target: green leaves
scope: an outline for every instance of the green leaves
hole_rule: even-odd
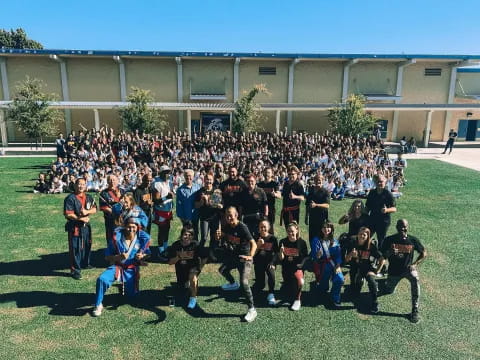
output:
[[[261,123],[262,117],[254,100],[255,96],[259,93],[268,94],[268,91],[264,84],[257,84],[249,91],[244,93],[243,97],[236,101],[233,121],[232,126],[232,130],[234,133],[253,132],[262,130]]]
[[[43,138],[47,136],[54,135],[57,131],[57,123],[63,120],[63,115],[60,111],[49,106],[49,102],[57,99],[56,95],[43,93],[42,89],[45,85],[40,79],[32,79],[27,76],[25,80],[17,85],[16,89],[16,93],[11,104],[7,112],[7,121],[12,121],[29,139],[42,142]]]
[[[147,105],[153,101],[153,97],[149,90],[141,89],[136,87],[132,87],[131,92],[127,98],[127,101],[131,103],[126,107],[119,110],[119,113],[121,118],[130,131],[135,131],[137,130],[142,133],[155,134],[160,134],[167,126],[166,115],[162,110],[151,108]]]
[[[14,30],[12,29],[9,31],[0,28],[0,48],[28,49],[43,49],[43,45],[36,41],[27,38],[27,33],[21,28]]]
[[[350,95],[346,101],[344,106],[339,104],[336,108],[330,109],[328,115],[331,129],[333,133],[346,136],[364,135],[372,130],[375,124],[378,119],[370,113],[365,112],[364,108],[365,100],[363,96],[359,95]]]

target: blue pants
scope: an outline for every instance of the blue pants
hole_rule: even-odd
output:
[[[108,289],[115,281],[116,267],[114,264],[105,270],[98,278],[96,284],[95,307],[101,304],[103,300],[105,294]],[[123,280],[125,284],[125,293],[129,296],[133,296],[137,294],[136,273],[135,269],[123,269],[123,279],[120,278],[119,280]]]
[[[340,301],[340,296],[341,288],[344,283],[344,277],[342,273],[335,273],[334,267],[330,264],[326,264],[320,282],[318,286],[319,290],[323,292],[328,292],[330,285],[330,279],[332,282],[331,295],[334,302],[339,303]]]

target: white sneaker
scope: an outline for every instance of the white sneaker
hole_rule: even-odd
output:
[[[269,293],[267,297],[267,301],[269,305],[274,305],[276,304],[276,300],[273,293]]]
[[[190,297],[189,302],[187,306],[187,308],[192,309],[194,309],[195,308],[197,304],[197,300],[196,297]]]
[[[237,282],[232,283],[234,284],[227,283],[221,286],[221,288],[225,291],[232,291],[237,290],[241,287],[240,286]]]
[[[245,321],[251,323],[249,322],[253,322],[257,316],[257,314],[256,309],[252,307],[253,308],[248,309],[247,313],[244,318]]]
[[[300,310],[301,306],[301,301],[299,300],[295,300],[292,306],[291,305],[291,310],[296,311]]]
[[[101,304],[97,306],[96,306],[93,311],[93,315],[94,317],[98,317],[101,316],[103,308],[103,305]]]

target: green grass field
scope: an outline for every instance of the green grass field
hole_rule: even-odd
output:
[[[420,160],[410,161],[407,176],[409,183],[397,204],[398,212],[392,221],[404,216],[410,221],[411,233],[419,238],[427,248],[428,258],[420,267],[421,287],[421,323],[414,325],[405,317],[411,311],[409,282],[402,280],[396,294],[380,298],[380,314],[373,316],[368,313],[368,295],[366,286],[357,307],[346,298],[339,310],[327,309],[310,289],[312,274],[308,273],[303,299],[304,305],[299,312],[289,311],[287,307],[268,308],[263,298],[257,300],[258,319],[250,324],[240,322],[247,307],[233,294],[225,294],[218,288],[224,281],[216,271],[218,264],[207,265],[200,278],[199,310],[189,313],[179,304],[173,308],[168,306],[167,295],[172,293],[171,283],[175,277],[173,268],[155,262],[142,269],[141,294],[135,304],[130,304],[112,288],[104,301],[106,309],[99,319],[90,316],[96,278],[103,270],[104,227],[101,214],[94,215],[94,269],[83,271],[83,279],[77,282],[69,277],[66,235],[62,210],[64,196],[40,195],[31,193],[31,186],[41,167],[49,163],[49,159],[0,158],[0,186],[3,196],[0,206],[0,323],[4,333],[0,348],[0,359],[125,359],[129,358],[206,359],[324,359],[407,359],[480,359],[480,274],[478,257],[480,253],[479,226],[480,173],[436,161]],[[351,200],[331,204],[331,219],[336,222],[347,209]],[[179,235],[177,221],[171,233],[171,239]],[[343,232],[347,226],[337,226],[336,234]],[[280,272],[277,268],[277,289],[280,285]]]

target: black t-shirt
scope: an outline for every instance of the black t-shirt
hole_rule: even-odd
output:
[[[353,219],[350,220],[348,224],[349,228],[348,233],[349,236],[357,235],[361,227],[367,227],[368,225],[368,217],[366,214],[362,214],[360,217]]]
[[[242,197],[242,201],[243,215],[247,215],[252,214],[259,213],[264,215],[265,205],[267,205],[267,197],[263,189],[259,188],[260,187],[255,187],[251,192],[247,189],[243,192]]]
[[[290,199],[289,195],[291,191],[295,195],[299,195],[304,196],[305,194],[303,186],[297,181],[296,181],[292,184],[291,184],[287,181],[284,185],[282,191],[283,202],[283,206],[284,208],[288,207],[292,207],[299,206],[301,201],[298,199]]]
[[[388,259],[389,263],[388,271],[390,275],[399,276],[408,271],[408,267],[412,264],[415,250],[420,253],[424,251],[424,247],[417,238],[409,235],[404,240],[400,234],[396,234],[386,238],[383,243],[382,252],[384,257]]]
[[[279,190],[279,186],[277,182],[272,180],[273,181],[267,182],[263,181],[258,183],[257,186],[261,188],[265,191],[267,198],[269,209],[269,211],[274,211],[275,207],[275,203],[276,199],[273,193],[278,191]]]
[[[348,246],[347,253],[348,253],[354,249],[357,249],[358,257],[350,261],[351,268],[352,270],[357,269],[362,273],[365,274],[374,269],[376,262],[382,255],[378,249],[375,244],[371,244],[368,250],[366,244],[359,246],[356,241],[352,241]]]
[[[280,241],[279,247],[284,247],[284,258],[282,261],[282,265],[283,271],[293,272],[298,269],[297,264],[300,264],[308,255],[308,250],[306,242],[300,238],[295,242],[291,242],[288,238],[285,238]]]
[[[178,240],[171,245],[168,249],[168,258],[171,259],[177,256],[180,258],[175,265],[177,267],[186,268],[197,267],[199,266],[200,250],[198,243],[193,241],[189,244],[185,246],[182,245],[182,241]]]
[[[198,210],[200,220],[208,220],[212,219],[219,214],[220,210],[220,209],[212,206],[210,202],[206,202],[208,203],[203,204]],[[203,195],[208,195],[210,200],[213,193],[214,193],[215,189],[213,186],[211,191],[208,190],[204,187],[203,187],[195,193],[195,200],[196,202],[200,201]]]
[[[323,223],[328,217],[328,209],[321,207],[309,208],[312,201],[318,204],[330,203],[330,198],[329,193],[326,189],[322,188],[316,191],[315,192],[314,187],[311,187],[306,199],[306,206],[309,213],[310,221],[319,222],[319,224]]]
[[[151,192],[149,187],[144,188],[139,186],[135,189],[134,193],[134,197],[135,201],[138,205],[145,213],[149,214],[151,211],[152,205],[148,202],[153,200]]]
[[[223,231],[225,234],[226,246],[228,251],[232,256],[237,257],[240,255],[250,255],[251,245],[250,247],[250,242],[253,238],[247,226],[244,223],[240,222],[234,227],[232,227],[228,224],[224,226]]]
[[[263,238],[264,244],[257,247],[257,252],[254,258],[254,263],[267,263],[272,265],[275,259],[275,255],[279,250],[278,241],[276,237],[272,235],[269,235],[265,238]]]
[[[224,204],[225,209],[230,206],[234,206],[238,208],[241,204],[241,196],[243,192],[246,188],[246,184],[240,179],[233,180],[229,178],[220,184],[219,188],[222,192]]]
[[[376,223],[383,222],[389,224],[390,222],[390,213],[386,214],[381,213],[381,209],[385,206],[386,208],[395,207],[395,201],[390,191],[386,189],[379,193],[374,189],[370,191],[367,197],[366,206],[370,212],[369,215],[371,221]]]

